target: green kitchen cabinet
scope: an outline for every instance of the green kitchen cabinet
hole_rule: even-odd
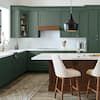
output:
[[[38,37],[39,36],[38,33],[38,26],[37,28],[38,24],[38,14],[37,10],[34,10],[33,8],[25,6],[11,6],[11,37],[17,38],[26,37]]]
[[[14,65],[13,67],[14,63],[13,56],[9,56],[9,57],[0,58],[0,87],[1,87],[8,84],[9,83],[14,79],[14,73],[15,75],[14,70]]]
[[[15,38],[26,37],[28,36],[28,12],[26,8],[24,9],[20,7],[16,6],[11,6],[11,37]]]
[[[47,9],[49,10],[43,11],[44,10],[39,11],[39,17],[38,15],[39,19],[39,26],[50,26],[55,25],[60,26],[61,21],[60,14],[62,12],[54,10],[53,10]]]
[[[88,21],[88,10],[85,8],[83,8],[81,9],[79,15],[80,13],[79,18],[80,16],[79,20],[80,24],[79,22],[79,36],[81,37],[85,37],[87,41],[87,49],[90,49],[88,48],[89,46],[89,37],[88,28],[89,30],[88,26],[89,22]]]
[[[27,53],[25,52],[21,52],[23,53],[16,53],[13,55],[7,57],[1,58],[0,59],[0,87],[2,87],[8,84],[15,79],[20,75],[27,71]]]
[[[20,37],[20,12],[18,8],[16,7],[11,7],[11,37],[16,37],[16,38]]]
[[[79,36],[82,37],[87,37],[88,35],[88,12],[86,8],[84,8],[80,10],[79,15],[79,23],[80,21],[79,26]]]
[[[99,29],[98,24],[98,10],[93,9],[89,9],[89,14],[88,18],[89,16],[88,24],[89,22],[88,29],[88,37],[89,39],[87,48],[88,52],[99,52],[99,49],[98,46],[99,48],[98,41],[97,37],[99,32],[98,31],[98,27]]]
[[[98,12],[98,35],[97,33],[96,38],[98,41],[98,51],[100,54],[100,9]]]
[[[28,32],[29,28],[28,23],[28,10],[23,9],[25,10],[18,9],[20,10],[20,18],[19,16],[20,22],[20,34],[19,32],[20,36],[21,37],[28,37]]]
[[[38,28],[38,12],[36,11],[29,11],[29,16],[28,14],[29,18],[28,16],[29,20],[28,18],[29,28],[28,37],[39,37]]]
[[[48,72],[48,61],[44,61],[36,60],[35,61],[30,59],[32,58],[30,57],[33,57],[38,54],[42,52],[29,52],[28,55],[28,71],[33,72]]]
[[[67,8],[67,9],[61,12],[61,30],[62,28],[61,33],[61,37],[78,37],[79,35],[79,30],[75,32],[68,32],[64,31],[64,23],[67,23],[69,21],[70,17],[70,8]],[[74,21],[79,24],[80,23],[79,20],[79,12],[80,8],[73,8],[72,13]]]
[[[29,68],[28,66],[28,71],[33,72],[48,72],[48,61],[41,61],[43,60],[39,61],[41,60],[38,60],[34,61],[30,61]]]
[[[27,67],[27,53],[25,52],[21,52],[23,53],[16,53],[13,55],[14,59],[14,68],[15,78],[24,73],[25,71],[26,73]]]

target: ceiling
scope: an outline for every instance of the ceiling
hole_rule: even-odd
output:
[[[78,6],[89,5],[100,5],[100,0],[20,0],[16,0],[16,5],[22,5],[35,6],[70,6],[71,5],[71,1],[72,1],[72,5],[74,6]]]

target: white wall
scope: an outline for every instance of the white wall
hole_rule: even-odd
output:
[[[0,7],[9,8],[11,4],[12,5],[16,3],[16,0],[0,0]]]
[[[10,34],[10,5],[11,5],[15,4],[15,0],[0,0],[0,4],[1,16],[1,26],[2,24],[1,33],[1,39],[2,43],[0,45],[0,49],[1,49],[4,43],[3,40],[8,40],[9,40]],[[6,43],[7,41],[4,42]]]
[[[22,5],[35,6],[70,6],[70,4],[71,0],[16,0],[18,5]],[[100,0],[72,0],[72,5],[76,6],[89,5],[100,5]]]

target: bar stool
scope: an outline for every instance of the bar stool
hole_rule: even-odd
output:
[[[81,100],[79,88],[78,81],[78,77],[82,76],[81,75],[81,73],[77,70],[70,68],[66,68],[63,62],[58,55],[52,55],[52,59],[54,70],[56,76],[55,91],[55,99],[56,97],[56,92],[60,93],[61,95],[61,100],[63,100],[64,88],[64,79],[67,78],[70,80],[70,85],[71,93],[73,89],[74,89],[79,92],[78,93],[79,100]],[[58,88],[58,83],[59,83],[58,79],[61,79],[61,89]],[[72,85],[72,78],[75,78],[75,82],[76,86]]]
[[[96,89],[94,89],[91,87],[90,86],[91,80],[90,79],[88,80],[87,91],[87,96],[88,98],[89,90],[90,90],[95,93],[96,93],[96,100],[100,100],[99,97],[99,87],[100,73],[100,58],[99,58],[94,68],[95,69],[88,69],[86,73],[87,74],[93,77],[96,77],[97,81],[96,85]]]

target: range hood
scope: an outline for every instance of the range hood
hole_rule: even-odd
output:
[[[60,27],[58,26],[38,26],[38,31],[42,31],[51,30],[60,30]]]

